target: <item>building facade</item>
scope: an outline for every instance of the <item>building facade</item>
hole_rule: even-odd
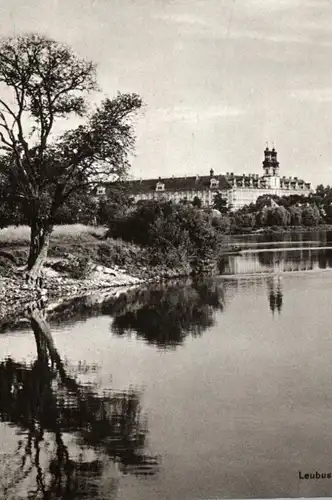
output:
[[[125,184],[132,198],[137,202],[141,200],[162,200],[178,202],[184,201],[193,202],[195,198],[199,198],[202,207],[211,207],[215,196],[218,192],[227,202],[228,207],[232,210],[237,210],[256,201],[261,195],[268,195],[287,196],[295,194],[309,195],[311,191],[311,184],[295,177],[280,176],[276,149],[271,150],[267,147],[264,152],[263,171],[262,175],[258,174],[245,174],[241,175],[227,172],[226,174],[215,175],[214,171],[210,169],[210,175],[204,176],[175,177],[126,181]],[[103,195],[107,192],[105,186],[100,186],[97,190],[97,195]]]
[[[213,200],[216,193],[220,193],[225,200],[227,200],[228,193],[231,188],[224,175],[215,175],[212,169],[209,176],[199,176],[177,177],[153,179],[145,179],[134,181],[128,181],[128,185],[129,191],[135,202],[142,200],[158,200],[173,201],[177,203],[185,201],[189,202],[193,202],[195,198],[199,199],[202,207],[209,207],[213,205]]]
[[[280,169],[276,151],[273,147],[272,151],[267,147],[264,152],[263,171],[263,175],[255,174],[248,174],[238,175],[231,173],[226,174],[227,182],[232,186],[227,195],[228,204],[231,209],[236,210],[256,201],[259,196],[266,195],[288,196],[297,194],[308,195],[312,192],[310,183],[296,177],[280,177]]]

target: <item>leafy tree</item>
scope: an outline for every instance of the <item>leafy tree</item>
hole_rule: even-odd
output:
[[[46,256],[56,214],[60,207],[74,193],[80,192],[103,177],[112,175],[123,176],[128,168],[128,158],[134,147],[134,138],[132,117],[142,104],[141,98],[135,94],[118,94],[113,100],[105,98],[94,111],[88,112],[86,96],[97,89],[95,67],[93,63],[81,59],[68,47],[42,36],[31,34],[14,38],[4,39],[0,45],[0,82],[3,92],[0,101],[0,147],[1,171],[10,184],[13,201],[27,217],[31,230],[30,252],[28,262],[28,279],[34,283],[39,276]],[[72,116],[85,119],[85,123],[54,138],[54,127],[57,121]]]
[[[330,203],[326,203],[323,208],[322,211],[323,212],[322,215],[325,220],[326,223],[331,224],[332,222],[332,202]]]
[[[116,221],[110,228],[110,235],[147,247],[157,252],[157,256],[161,257],[173,252],[182,263],[182,257],[189,258],[193,257],[208,258],[216,250],[218,242],[218,235],[211,223],[211,217],[207,213],[197,210],[191,205],[174,204],[170,202],[161,202],[154,200],[142,204],[138,206],[124,218]]]
[[[288,210],[290,214],[290,225],[295,226],[301,226],[302,224],[302,211],[300,207],[296,206],[290,206],[288,209]]]
[[[231,223],[231,219],[228,215],[224,215],[220,217],[219,216],[218,217],[212,216],[211,222],[213,227],[218,231],[222,233],[227,233],[230,231]]]
[[[128,211],[133,205],[133,200],[130,195],[124,184],[119,183],[111,186],[106,195],[99,200],[97,215],[97,223],[104,225],[109,225],[117,219],[125,217]]]
[[[324,200],[328,197],[330,200],[332,197],[332,188],[328,185],[325,187],[321,184],[317,186],[316,189],[315,195],[322,198]]]
[[[278,200],[278,204],[284,206],[285,208],[289,208],[290,206],[306,204],[308,203],[310,199],[309,196],[302,194],[292,194],[294,195],[284,196]]]
[[[229,208],[227,202],[228,201],[224,199],[221,192],[217,192],[214,197],[213,202],[213,207],[221,213],[223,214],[227,214],[229,212]]]
[[[202,203],[201,199],[197,196],[195,196],[193,200],[192,205],[197,208],[201,208],[202,204]]]
[[[54,217],[53,224],[72,224],[77,223],[90,224],[94,224],[97,222],[98,206],[98,201],[88,192],[73,192],[71,196],[60,206]]]
[[[252,228],[255,224],[255,218],[254,214],[248,213],[236,213],[234,217],[234,222],[237,227],[244,228]]]
[[[268,225],[268,210],[267,210],[263,208],[257,212],[256,211],[255,218],[255,225],[260,228]]]
[[[266,209],[267,211],[267,225],[272,226],[285,226],[289,224],[290,220],[290,215],[288,211],[288,210],[283,207],[273,207]]]
[[[285,226],[289,224],[291,219],[291,216],[289,212],[286,208],[282,206],[274,207],[268,207],[266,206],[256,213],[256,225],[260,227],[269,226]]]
[[[316,226],[320,221],[321,217],[318,208],[315,206],[307,206],[302,208],[302,220],[304,225],[307,226]]]
[[[262,195],[258,197],[255,204],[254,205],[253,209],[257,211],[262,209],[265,207],[270,207],[271,205],[271,200],[272,200],[279,205],[280,198],[276,195]]]

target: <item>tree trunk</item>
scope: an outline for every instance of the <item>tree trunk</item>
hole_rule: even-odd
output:
[[[32,221],[31,227],[30,248],[28,262],[27,282],[39,286],[41,285],[41,276],[44,263],[46,261],[52,229],[51,225],[42,225],[39,220],[36,219]]]

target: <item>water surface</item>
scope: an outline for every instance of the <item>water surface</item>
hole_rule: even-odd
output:
[[[225,276],[204,281],[176,283],[160,288],[143,289],[90,310],[76,304],[78,316],[70,318],[73,308],[57,317],[55,313],[48,318],[54,345],[45,346],[30,326],[0,335],[1,368],[0,434],[3,445],[0,454],[0,498],[112,498],[118,500],[256,498],[332,496],[332,480],[300,480],[298,472],[332,472],[332,337],[331,332],[332,272],[331,238],[326,234],[313,233],[302,237],[276,236],[263,252],[262,237],[246,242],[245,253],[225,260]]]

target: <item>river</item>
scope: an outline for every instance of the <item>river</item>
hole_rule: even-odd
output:
[[[332,233],[309,233],[235,238],[236,244],[244,246],[242,254],[224,259],[221,277],[197,281],[175,282],[161,288],[140,289],[90,308],[87,301],[68,305],[50,313],[47,322],[24,323],[0,335],[0,499],[44,499],[189,500],[227,498],[263,498],[332,496],[332,479],[302,479],[306,473],[332,473]],[[48,341],[41,341],[40,330],[49,326]]]

